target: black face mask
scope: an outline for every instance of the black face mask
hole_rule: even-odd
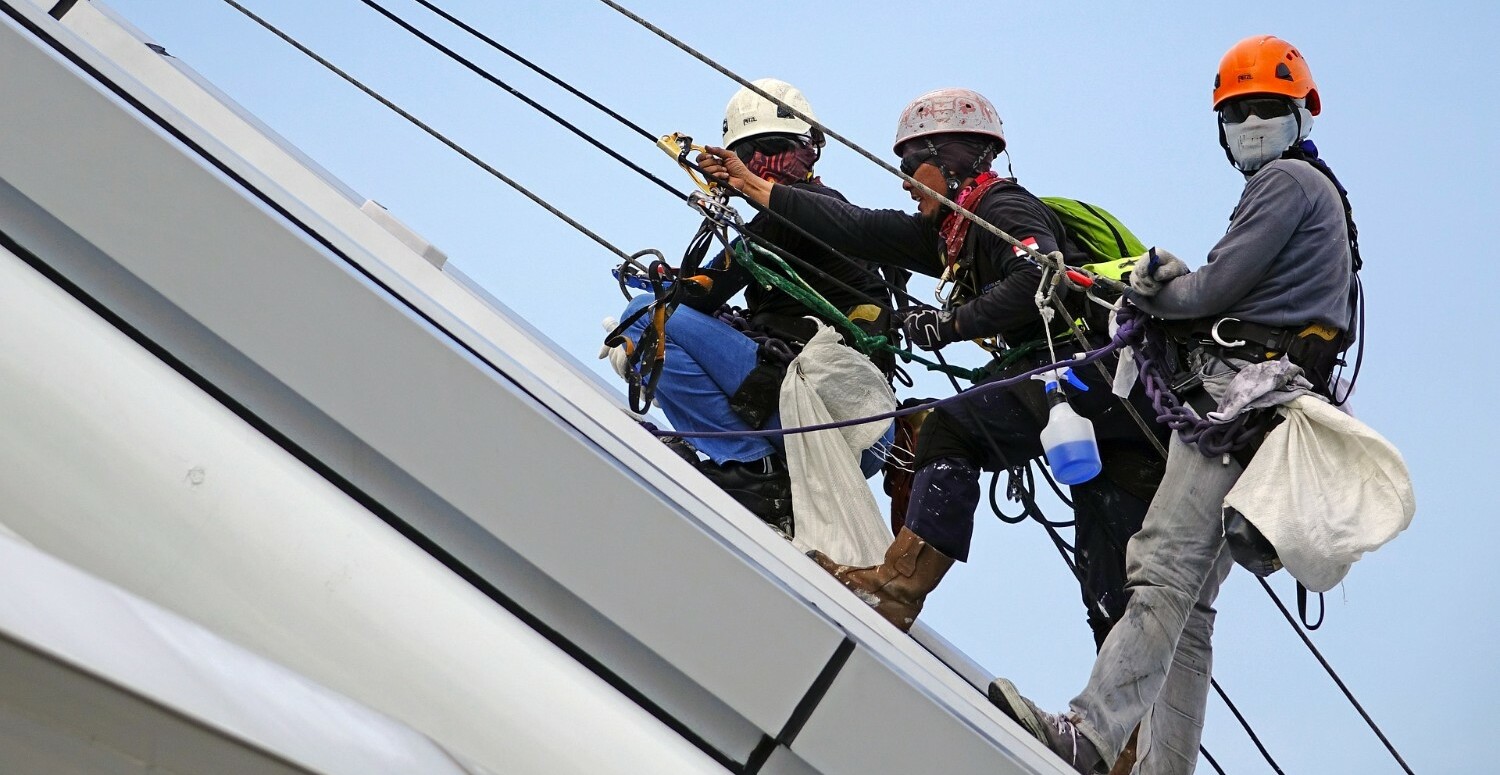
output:
[[[902,157],[899,168],[902,173],[912,177],[922,164],[935,161],[938,154],[930,147],[921,147],[909,151]]]

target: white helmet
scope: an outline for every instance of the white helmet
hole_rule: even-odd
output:
[[[726,107],[723,128],[723,146],[727,147],[747,138],[772,133],[807,135],[813,130],[810,124],[794,116],[786,109],[743,87],[735,94]],[[816,120],[810,104],[799,90],[784,81],[766,78],[753,81],[754,85],[803,114]]]
[[[921,95],[906,106],[899,120],[893,150],[898,153],[904,143],[914,138],[943,133],[969,133],[989,136],[999,141],[1002,151],[1005,145],[1002,122],[995,108],[986,98],[972,90],[960,88],[943,88]]]

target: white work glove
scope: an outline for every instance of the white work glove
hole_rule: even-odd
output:
[[[623,345],[613,347],[601,346],[598,356],[599,360],[608,358],[613,369],[622,379],[627,379],[627,371],[628,355],[626,349]],[[606,332],[613,331],[620,321],[614,317],[606,317],[601,324]]]
[[[1156,295],[1168,281],[1188,273],[1188,268],[1182,261],[1166,250],[1153,247],[1145,254],[1137,258],[1129,278],[1130,286],[1137,294],[1148,297]]]

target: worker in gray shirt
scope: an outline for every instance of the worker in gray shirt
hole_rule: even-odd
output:
[[[1316,390],[1329,393],[1332,367],[1348,342],[1357,290],[1357,238],[1343,191],[1306,137],[1321,105],[1309,68],[1297,48],[1272,36],[1256,36],[1237,43],[1224,57],[1213,89],[1222,146],[1247,182],[1228,231],[1210,253],[1206,265],[1194,272],[1162,250],[1135,265],[1128,299],[1141,310],[1161,320],[1180,342],[1181,364],[1216,403],[1238,370],[1249,364],[1285,356],[1303,369]],[[991,685],[991,700],[1081,772],[1102,772],[1120,757],[1136,756],[1138,773],[1191,773],[1196,763],[1210,677],[1214,598],[1232,563],[1221,520],[1224,498],[1243,470],[1243,461],[1187,443],[1174,432],[1165,476],[1140,529],[1127,546],[1129,603],[1098,654],[1088,685],[1061,715],[1040,711],[1003,678]]]

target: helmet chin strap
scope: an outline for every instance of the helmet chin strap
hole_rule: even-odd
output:
[[[946,195],[950,200],[955,197],[961,186],[962,181],[956,178],[952,172],[941,161],[936,147],[930,138],[926,138],[925,143],[932,158],[932,162],[944,177],[946,185]]]
[[[1230,150],[1227,140],[1227,136],[1222,119],[1217,119],[1216,122],[1218,129],[1218,135],[1219,143],[1232,167],[1243,172],[1240,168],[1238,163]]]
[[[946,196],[950,199],[955,199],[961,188],[965,179],[976,177],[982,173],[985,163],[998,153],[993,143],[987,146],[974,158],[968,175],[964,178],[960,178],[941,162],[935,145],[929,137],[925,142],[928,150],[932,157],[932,163],[941,173],[944,177],[947,191]],[[1010,157],[1006,148],[1008,170],[1010,167]],[[1011,177],[1014,177],[1012,169]]]

